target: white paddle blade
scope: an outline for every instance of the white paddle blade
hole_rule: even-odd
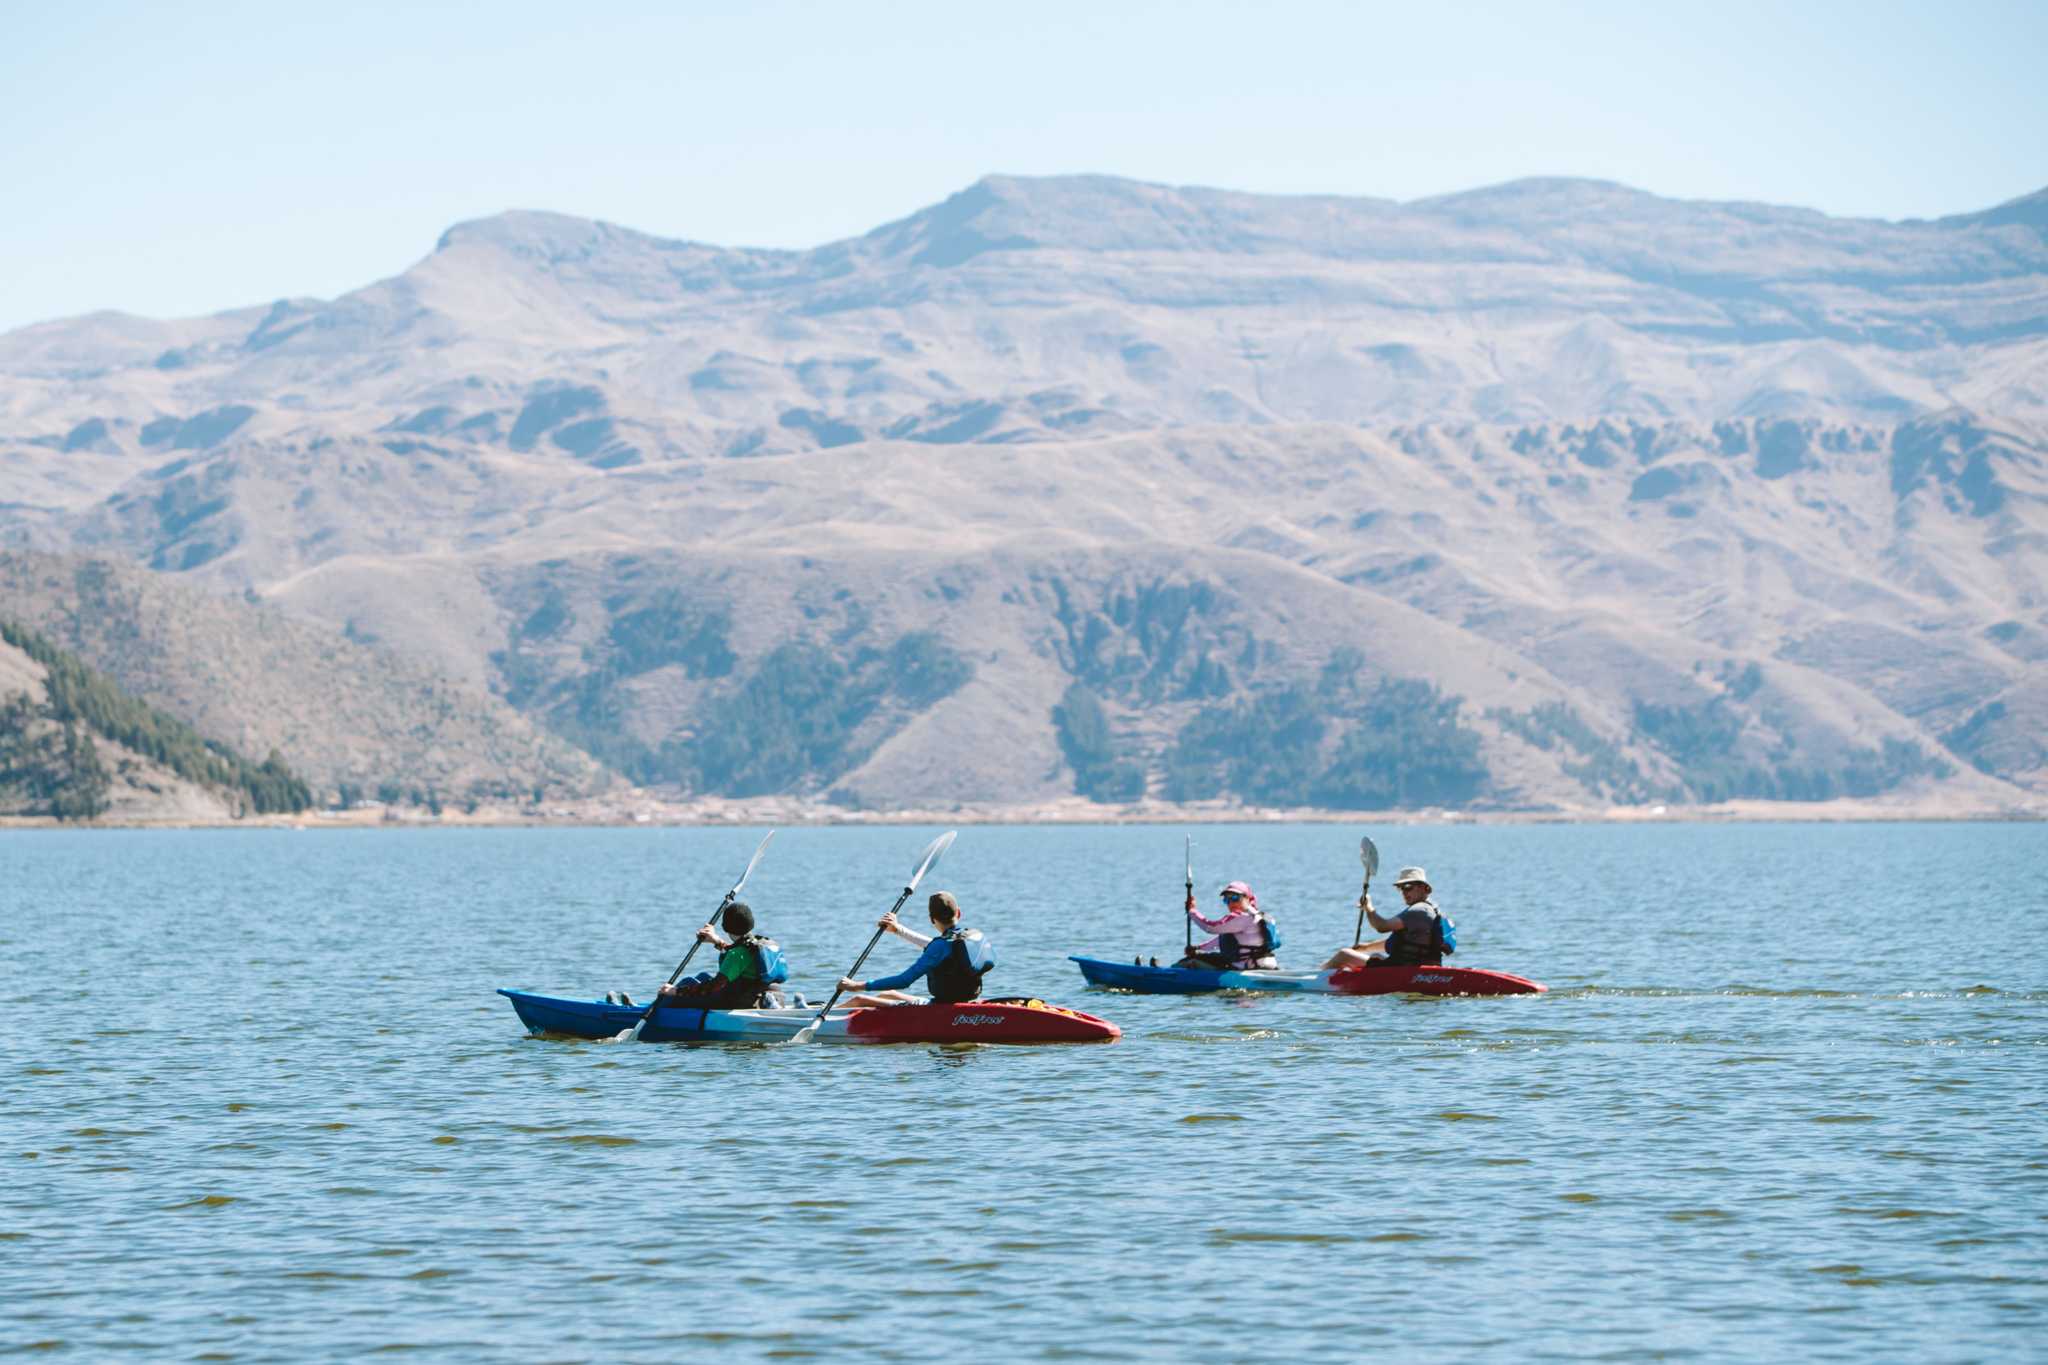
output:
[[[735,884],[728,896],[728,901],[735,899],[752,875],[761,861],[770,842],[777,831],[772,828],[760,843],[739,879]]]
[[[1188,835],[1186,843],[1186,867],[1185,880],[1190,886],[1193,882],[1192,869],[1192,838]]]
[[[1370,837],[1362,837],[1360,843],[1360,855],[1366,881],[1370,881],[1376,873],[1380,861],[1377,849]]]
[[[906,895],[915,888],[951,845],[957,837],[957,831],[948,831],[935,839],[926,847],[917,866],[906,887]]]
[[[810,1043],[817,1033],[822,1021],[818,1019],[814,1020],[789,1038],[789,1045],[802,1045]]]

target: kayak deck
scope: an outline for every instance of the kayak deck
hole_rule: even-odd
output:
[[[1095,1016],[1038,1001],[902,1004],[854,1010],[834,1009],[814,1035],[819,1042],[906,1043],[967,1042],[1022,1044],[1113,1041],[1122,1035],[1116,1025]],[[817,1018],[817,1009],[792,1007],[733,1010],[658,1007],[640,1037],[645,1042],[785,1042]],[[643,1008],[596,1001],[555,997],[500,988],[531,1034],[609,1040],[641,1019]]]
[[[1359,967],[1309,972],[1266,970],[1220,971],[1117,962],[1074,956],[1085,978],[1095,986],[1143,993],[1186,994],[1238,991],[1355,995],[1418,994],[1441,996],[1487,996],[1542,993],[1548,988],[1527,978],[1484,969],[1439,966]]]
[[[1546,993],[1548,987],[1531,979],[1509,973],[1483,969],[1438,966],[1350,967],[1330,973],[1330,986],[1336,993],[1348,995],[1374,995],[1406,993],[1446,996],[1498,996]]]
[[[1152,994],[1189,994],[1231,991],[1259,991],[1332,993],[1328,985],[1329,973],[1250,969],[1222,971],[1164,966],[1155,967],[1074,956],[1069,959],[1078,964],[1084,977],[1095,986]]]

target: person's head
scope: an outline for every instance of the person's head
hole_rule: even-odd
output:
[[[1402,894],[1406,903],[1412,905],[1427,898],[1432,893],[1432,888],[1423,869],[1419,867],[1408,867],[1400,870],[1394,878],[1394,885]]]
[[[928,899],[928,912],[931,922],[942,930],[951,928],[960,920],[960,908],[954,896],[949,892],[934,892]]]
[[[1219,894],[1226,912],[1232,912],[1242,909],[1257,910],[1256,896],[1248,884],[1241,881],[1233,881],[1222,888]]]
[[[749,906],[742,902],[735,902],[724,909],[722,921],[724,927],[734,938],[743,937],[751,933],[755,926],[754,916]]]

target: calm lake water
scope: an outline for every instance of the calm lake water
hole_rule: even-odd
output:
[[[952,888],[999,950],[992,994],[1037,993],[1119,1021],[1123,1042],[1074,1048],[612,1046],[529,1040],[495,986],[641,995],[666,975],[761,831],[0,832],[0,1351],[250,1360],[393,1351],[466,1359],[766,1357],[1232,1359],[1398,1355],[2040,1359],[2048,1304],[2048,826],[1384,827],[1196,827],[1198,888],[1245,877],[1284,926],[1283,964],[1306,966],[1352,931],[1359,832],[1378,839],[1386,865],[1426,864],[1461,932],[1459,961],[1543,979],[1550,995],[1498,1000],[1135,997],[1085,991],[1068,952],[1171,954],[1180,943],[1182,828],[967,828],[925,889]],[[746,895],[815,998],[852,962],[931,829],[790,829],[780,834]],[[873,959],[878,971],[908,960],[892,940]]]

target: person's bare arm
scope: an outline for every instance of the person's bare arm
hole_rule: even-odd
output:
[[[931,937],[917,932],[904,926],[898,921],[893,913],[886,913],[878,922],[879,927],[904,939],[909,942],[922,948],[931,942]]]
[[[1383,933],[1391,933],[1402,926],[1398,916],[1390,919],[1379,916],[1368,895],[1361,898],[1360,905],[1364,909],[1367,922],[1375,929]]]

